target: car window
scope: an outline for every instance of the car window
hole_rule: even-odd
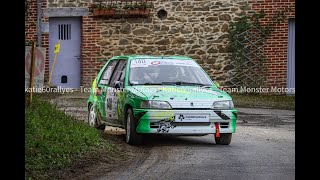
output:
[[[191,74],[192,69],[188,68],[190,67],[182,68],[184,67],[179,67],[178,70],[178,76],[181,81],[192,82],[196,82],[197,80],[193,74]]]
[[[125,74],[126,61],[124,60],[120,60],[115,69],[110,81],[109,85],[113,87],[116,81],[120,81],[121,76]]]
[[[116,65],[118,61],[116,60],[112,60],[114,61],[110,62],[108,66],[106,67],[101,79],[99,83],[99,84],[108,85],[112,74]]]
[[[206,74],[197,63],[193,60],[188,60],[166,59],[135,59],[131,61],[130,67],[129,82],[131,85],[154,84],[160,84],[176,83],[182,82],[188,84],[198,85],[200,84],[209,86],[213,84]]]

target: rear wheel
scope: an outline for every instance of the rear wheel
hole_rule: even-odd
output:
[[[231,142],[232,137],[232,133],[222,133],[219,138],[215,137],[216,144],[227,145],[229,145]]]
[[[143,136],[136,133],[136,123],[133,114],[132,110],[130,108],[127,110],[126,119],[126,139],[126,143],[133,145],[141,144],[143,140]]]

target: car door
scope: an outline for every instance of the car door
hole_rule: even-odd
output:
[[[103,121],[107,121],[107,111],[106,113],[107,105],[107,96],[108,86],[115,68],[118,62],[119,61],[115,59],[110,61],[104,70],[98,82],[98,87],[101,93],[98,97],[99,112]]]
[[[125,98],[123,88],[124,90],[124,83],[126,68],[127,61],[125,60],[119,60],[119,61],[116,67],[109,83],[109,89],[107,93],[107,96],[108,102],[112,104],[110,109],[106,109],[108,117],[112,118],[113,122],[119,125],[123,125],[123,114],[124,102]]]

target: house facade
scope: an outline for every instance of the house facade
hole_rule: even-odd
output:
[[[148,15],[144,17],[130,17],[123,14],[121,7],[118,15],[111,17],[95,16],[90,8],[92,3],[101,4],[100,0],[41,0],[42,20],[41,31],[42,47],[46,48],[45,79],[48,79],[55,55],[54,50],[55,45],[60,41],[60,51],[57,57],[53,78],[56,85],[77,88],[84,86],[89,87],[100,69],[105,64],[105,60],[117,55],[132,54],[167,55],[184,55],[193,58],[206,70],[209,75],[223,86],[227,86],[231,76],[230,72],[232,68],[231,54],[228,48],[228,31],[231,21],[237,21],[244,6],[250,7],[248,11],[257,12],[264,9],[266,16],[262,22],[267,23],[271,21],[270,17],[275,13],[277,9],[286,8],[292,9],[286,16],[285,21],[277,25],[267,40],[264,50],[267,58],[267,69],[266,86],[289,87],[294,87],[294,36],[295,0],[161,0],[145,1],[148,3],[152,2],[153,7]],[[26,0],[26,41],[37,41],[37,0]],[[127,4],[135,3],[137,1],[121,0],[115,1],[105,0],[101,3],[112,4],[117,4],[122,7]]]

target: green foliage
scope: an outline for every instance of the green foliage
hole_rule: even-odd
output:
[[[139,9],[144,9],[148,8],[148,6],[146,2],[142,2],[139,6]]]
[[[103,147],[109,149],[111,146],[105,143],[100,137],[99,131],[82,122],[76,120],[70,116],[66,115],[64,112],[60,111],[49,103],[35,96],[31,105],[25,109],[25,169],[27,178],[46,179],[48,178],[46,173],[53,169],[62,168],[67,167],[75,159],[80,157],[86,153],[94,151],[95,149]]]
[[[150,2],[147,6],[147,8],[152,8],[150,9],[154,8],[154,6],[153,2]]]
[[[138,5],[132,4],[127,4],[123,6],[123,9],[130,9],[131,10],[136,9],[137,6],[138,8]]]
[[[140,6],[136,1],[132,6],[133,9],[139,9],[140,7]]]
[[[251,14],[247,13],[248,7],[241,7],[242,11],[238,21],[230,23],[229,36],[228,34],[230,51],[232,52],[232,60],[235,67],[238,67],[233,71],[235,72],[232,84],[236,84],[236,86],[247,86],[249,85],[259,87],[257,86],[261,86],[265,83],[266,65],[266,58],[264,54],[260,52],[259,48],[263,47],[266,39],[274,29],[275,26],[280,23],[285,21],[286,18],[285,13],[291,10],[287,8],[277,11],[274,16],[271,17],[271,22],[267,24],[261,25],[261,19],[266,18],[266,13],[262,10],[257,13],[255,12]]]
[[[268,107],[280,109],[295,110],[295,96],[278,95],[274,95],[250,94],[246,94],[248,93],[243,94],[235,93],[236,94],[231,94],[235,105],[237,107]]]
[[[117,5],[115,4],[108,4],[106,7],[107,10],[116,9],[117,9]]]
[[[129,9],[131,8],[131,5],[129,4],[125,4],[127,5],[124,5],[122,9],[126,9],[124,10]]]
[[[25,46],[32,46],[32,42],[30,41],[25,41]]]

